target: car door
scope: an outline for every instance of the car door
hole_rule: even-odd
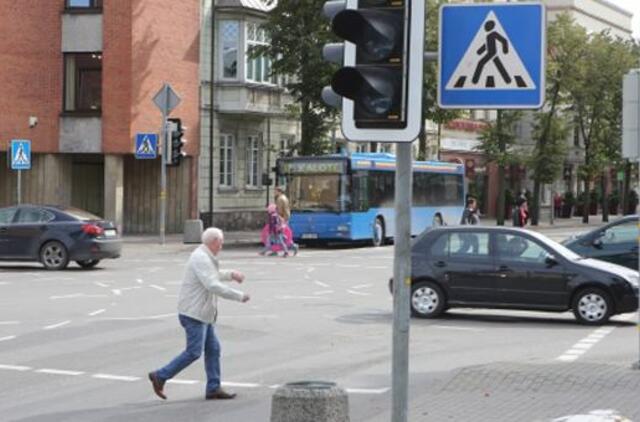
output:
[[[444,234],[439,241],[434,243],[431,256],[431,263],[433,270],[438,276],[447,291],[449,301],[453,303],[489,303],[497,301],[497,292],[494,274],[495,270],[494,261],[490,251],[490,237],[488,232],[480,230],[474,231],[454,231]]]
[[[9,228],[15,217],[17,209],[16,207],[9,207],[0,209],[0,257],[7,258],[10,254],[11,250],[9,238]]]
[[[497,233],[495,236],[496,262],[499,285],[502,292],[505,304],[521,307],[559,309],[566,308],[569,299],[567,286],[570,276],[560,259],[554,256],[554,251],[547,245],[522,233]]]
[[[592,241],[591,245],[593,252],[592,257],[628,267],[634,269],[638,269],[638,234],[637,220],[628,220],[609,227],[595,236]]]
[[[25,206],[19,208],[13,223],[8,230],[9,241],[11,244],[11,253],[13,257],[24,259],[33,259],[37,258],[39,242],[43,234],[46,230],[46,223],[52,219],[53,215],[47,211],[37,207]]]

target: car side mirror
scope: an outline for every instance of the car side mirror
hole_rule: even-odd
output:
[[[548,267],[552,267],[558,265],[558,262],[554,256],[550,255],[545,258],[545,263]]]
[[[602,249],[603,245],[602,238],[600,237],[596,237],[598,238],[593,239],[592,244],[592,246],[598,249]]]

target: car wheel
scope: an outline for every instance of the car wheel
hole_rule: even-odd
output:
[[[412,284],[410,302],[412,315],[422,318],[433,318],[437,317],[443,313],[446,307],[445,298],[441,288],[434,283],[422,281]]]
[[[99,259],[88,259],[90,260],[76,261],[79,266],[86,269],[95,267],[100,261]]]
[[[604,291],[598,288],[588,288],[578,292],[574,297],[572,306],[574,315],[579,322],[590,325],[600,325],[606,323],[610,318],[612,311],[612,304],[609,295]]]
[[[433,218],[432,225],[434,227],[443,226],[444,224],[444,222],[442,217],[440,214],[436,214]]]
[[[385,236],[385,231],[383,222],[380,218],[376,218],[373,229],[372,241],[372,245],[376,247],[382,246],[384,244]]]
[[[47,270],[59,270],[64,269],[68,265],[69,259],[68,252],[65,246],[60,241],[50,241],[43,245],[40,252],[40,260],[41,262]]]

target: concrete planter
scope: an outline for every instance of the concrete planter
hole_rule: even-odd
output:
[[[348,396],[344,389],[337,387],[335,383],[318,381],[298,382],[285,384],[277,389],[272,398],[271,422],[349,422],[349,413]]]

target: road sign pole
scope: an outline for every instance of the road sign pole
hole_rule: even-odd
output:
[[[167,160],[168,140],[167,119],[167,115],[163,112],[162,118],[161,140],[162,144],[160,149],[161,153],[161,158],[160,162],[161,166],[160,199],[160,240],[161,246],[165,244],[166,214],[166,204],[167,166],[166,167]]]
[[[392,361],[392,422],[407,422],[408,404],[409,341],[409,325],[410,315],[409,302],[411,278],[411,249],[410,245],[411,233],[412,173],[412,143],[398,143],[397,148],[395,186],[395,215],[394,259],[393,332]]]
[[[22,203],[21,187],[22,183],[21,182],[21,178],[22,170],[17,170],[17,203],[20,204]]]

